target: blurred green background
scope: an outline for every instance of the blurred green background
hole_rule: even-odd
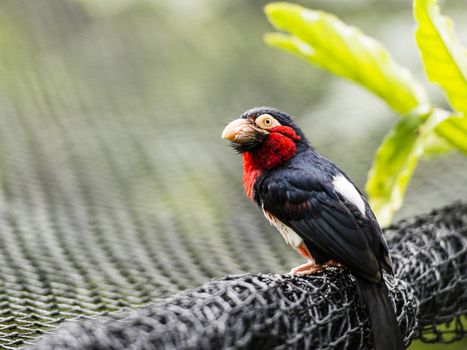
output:
[[[132,128],[144,125],[153,128],[154,139],[166,138],[189,151],[192,141],[201,149],[188,157],[196,161],[206,150],[227,147],[217,136],[225,123],[253,105],[271,105],[298,117],[301,125],[317,148],[343,167],[359,185],[363,185],[375,149],[384,135],[398,119],[383,103],[356,86],[309,67],[303,62],[262,44],[262,34],[272,30],[263,16],[262,8],[267,1],[151,0],[75,0],[19,1],[3,0],[1,4],[0,60],[2,97],[1,109],[3,117],[8,117],[8,104],[18,103],[25,117],[38,119],[46,113],[50,121],[55,113],[66,123],[78,123],[84,119],[83,114],[97,124],[106,123],[118,126],[120,114]],[[297,1],[309,7],[330,11],[382,41],[399,62],[409,67],[420,79],[424,79],[412,34],[414,26],[409,1],[316,1]],[[409,190],[406,203],[398,217],[412,215],[466,196],[467,161],[458,155],[448,157],[421,165]],[[452,16],[462,39],[467,36],[466,9],[462,0],[442,2],[446,13]],[[222,155],[236,163],[233,169],[238,169],[239,159],[226,150]],[[50,104],[38,110],[38,103]],[[431,87],[434,92],[440,94],[438,89]]]
[[[0,109],[3,123],[14,118],[12,108],[47,133],[49,125],[60,119],[61,126],[71,132],[74,125],[90,120],[98,127],[143,128],[154,137],[146,146],[153,149],[155,157],[162,146],[170,152],[172,147],[185,149],[185,156],[193,163],[200,161],[207,150],[216,150],[233,169],[232,176],[239,175],[239,158],[232,154],[218,136],[224,124],[251,106],[270,105],[296,116],[312,142],[319,150],[339,164],[362,188],[375,150],[384,135],[399,120],[381,101],[355,86],[309,66],[296,58],[265,46],[262,42],[262,34],[272,30],[261,11],[266,1],[164,0],[61,0],[31,1],[3,0],[0,5]],[[412,35],[414,25],[409,1],[402,0],[380,1],[371,0],[335,1],[313,0],[296,2],[309,7],[330,11],[382,41],[397,60],[408,67],[423,81],[423,73]],[[409,189],[406,203],[397,218],[409,216],[466,197],[467,160],[456,154],[420,165]],[[455,20],[461,40],[467,36],[466,8],[462,0],[441,1],[444,11]],[[183,159],[161,159],[161,167],[167,162]],[[431,90],[440,97],[440,91],[432,85]]]
[[[260,105],[274,106],[295,116],[313,144],[325,155],[336,161],[362,188],[376,148],[385,134],[399,119],[384,103],[360,88],[311,67],[294,57],[263,45],[262,34],[272,30],[261,11],[267,1],[237,0],[1,0],[0,5],[0,178],[2,184],[2,205],[17,206],[15,193],[27,198],[28,187],[40,182],[41,196],[29,199],[30,210],[60,211],[58,204],[74,200],[72,207],[121,208],[123,213],[130,211],[143,222],[156,214],[158,222],[169,222],[173,214],[179,219],[179,229],[189,235],[191,231],[208,232],[216,225],[231,224],[238,213],[250,212],[248,219],[261,229],[273,231],[250,203],[241,198],[241,161],[219,137],[224,125],[248,108]],[[406,0],[379,1],[375,0],[315,0],[296,2],[309,7],[329,11],[383,42],[398,61],[411,69],[418,78],[424,80],[421,64],[414,44],[411,2]],[[409,188],[406,201],[397,218],[407,217],[467,197],[467,159],[457,153],[420,164]],[[464,0],[441,1],[445,13],[454,18],[461,41],[467,42],[467,8]],[[248,262],[235,262],[235,252],[224,261],[220,252],[218,271],[202,265],[203,274],[210,277],[247,270]],[[267,255],[258,259],[258,270],[273,271],[301,259],[285,249],[280,265],[271,264]],[[430,90],[443,104],[439,89],[430,86]],[[451,349],[467,348],[465,343],[452,345]],[[193,286],[181,280],[179,289]],[[277,234],[273,244],[283,245]],[[187,239],[204,240],[201,234]],[[201,278],[191,284],[203,283]]]

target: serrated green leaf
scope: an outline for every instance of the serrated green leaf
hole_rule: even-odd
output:
[[[286,50],[303,58],[309,62],[334,74],[358,83],[380,97],[391,107],[400,114],[404,115],[421,105],[426,105],[428,101],[425,90],[411,75],[409,71],[395,62],[385,48],[377,41],[361,33],[357,28],[349,26],[333,15],[325,12],[310,10],[300,6],[288,3],[271,3],[264,8],[270,22],[278,29],[288,33],[274,33],[265,35],[265,41],[270,45]]]
[[[369,173],[366,188],[370,204],[379,222],[383,226],[390,224],[394,213],[401,207],[406,190],[418,161],[424,153],[426,148],[430,148],[429,142],[433,142],[431,136],[438,125],[450,117],[449,112],[439,109],[435,109],[424,113],[417,113],[402,119],[389,133],[385,138],[376,153],[374,161]]]

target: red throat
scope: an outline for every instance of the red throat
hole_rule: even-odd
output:
[[[243,153],[243,180],[244,190],[248,198],[251,200],[253,199],[253,188],[257,178],[264,170],[270,169],[282,164],[294,156],[297,149],[294,141],[300,140],[300,136],[298,136],[292,128],[284,126],[279,126],[270,130],[271,132],[265,142],[257,149],[251,152],[247,152]]]

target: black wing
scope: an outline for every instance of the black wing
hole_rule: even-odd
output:
[[[338,261],[355,273],[373,282],[381,281],[381,266],[386,258],[384,249],[381,245],[381,238],[385,244],[383,236],[378,237],[381,233],[378,226],[372,221],[373,215],[365,221],[363,215],[357,217],[355,208],[337,193],[332,186],[331,179],[324,178],[318,173],[306,172],[301,169],[289,169],[285,171],[274,172],[263,178],[256,189],[256,196],[263,208],[276,217],[302,237],[310,252],[318,261],[324,259],[332,259]]]

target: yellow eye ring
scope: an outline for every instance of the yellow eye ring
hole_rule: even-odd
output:
[[[255,124],[259,127],[263,129],[270,129],[274,127],[282,125],[277,121],[277,120],[270,115],[268,114],[264,114],[259,116],[258,116],[255,121]]]

